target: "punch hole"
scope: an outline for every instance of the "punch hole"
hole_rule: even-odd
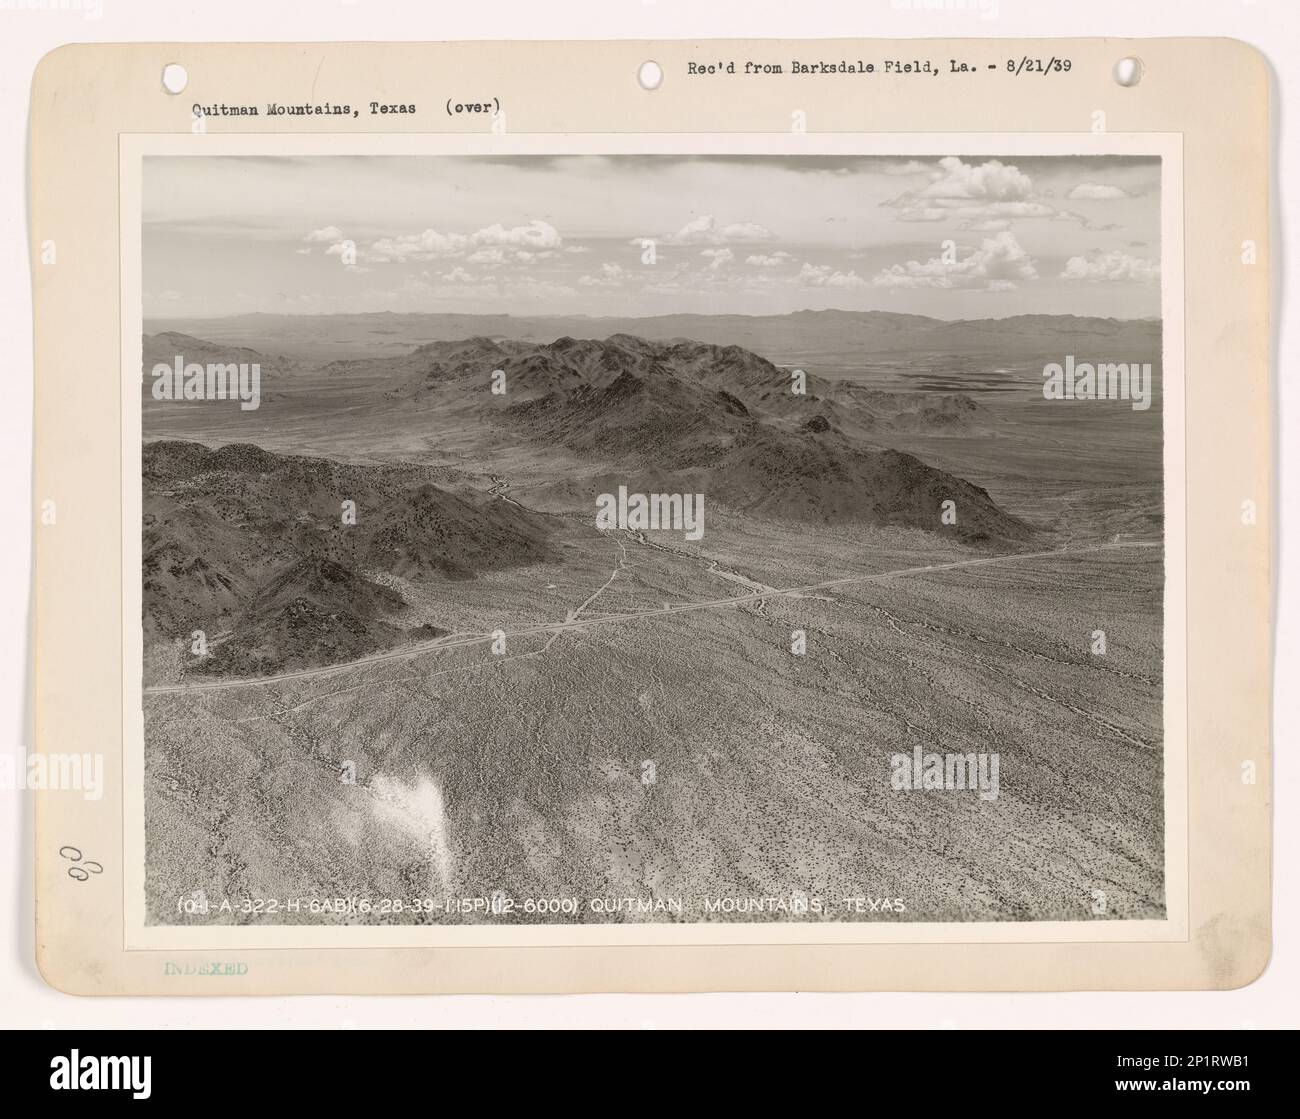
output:
[[[162,73],[162,84],[165,91],[171,95],[180,94],[186,87],[188,83],[188,72],[183,65],[176,63],[171,63],[164,66]]]
[[[1125,57],[1117,61],[1113,69],[1114,80],[1121,86],[1130,87],[1137,85],[1142,77],[1144,68],[1140,59],[1133,57]]]
[[[642,88],[648,91],[656,90],[662,83],[664,75],[661,66],[656,62],[649,60],[642,63],[637,72],[638,81]]]

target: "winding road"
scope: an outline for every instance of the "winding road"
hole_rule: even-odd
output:
[[[431,652],[494,642],[504,633],[505,639],[560,633],[706,610],[733,608],[778,597],[795,597],[826,589],[944,571],[1129,548],[1161,547],[1162,541],[1116,541],[1071,548],[998,555],[845,577],[801,586],[750,592],[726,598],[677,604],[666,604],[660,608],[583,618],[578,615],[611,583],[625,563],[625,548],[610,579],[579,606],[570,611],[564,621],[480,634],[453,634],[440,639],[372,655],[344,663],[264,677],[145,687],[144,695],[185,694],[267,686],[336,675],[362,667],[408,660]]]

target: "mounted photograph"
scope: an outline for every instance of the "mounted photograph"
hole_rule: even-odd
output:
[[[138,734],[127,788],[139,865],[127,891],[151,947],[177,931],[272,947],[305,928],[345,937],[400,929],[416,945],[490,929],[516,943],[564,943],[567,935],[680,940],[1161,939],[1182,921],[1185,890],[1184,734],[1169,727],[1182,572],[1182,477],[1166,470],[1182,439],[1181,368],[1166,370],[1166,161],[1162,151],[1085,136],[1075,142],[886,136],[775,144],[764,155],[701,139],[640,153],[591,143],[498,152],[326,148],[307,155],[253,143],[245,154],[145,153],[139,162],[139,323],[124,341],[132,430],[124,445],[125,545],[140,574],[126,607]]]

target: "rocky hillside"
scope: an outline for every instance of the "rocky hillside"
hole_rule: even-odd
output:
[[[147,444],[143,463],[143,618],[147,636],[176,640],[201,628],[216,648],[195,670],[217,674],[253,675],[351,659],[404,640],[402,595],[370,578],[375,572],[425,580],[472,578],[479,573],[539,562],[551,556],[543,520],[474,491],[454,492],[431,483],[422,467],[350,465],[319,459],[274,454],[250,445],[231,444],[216,450],[194,443],[172,441]],[[344,523],[345,502],[353,503],[356,524]]]

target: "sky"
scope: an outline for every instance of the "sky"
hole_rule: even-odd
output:
[[[145,316],[150,319],[212,317],[251,312],[306,314],[377,311],[639,316],[677,313],[778,314],[807,309],[886,310],[953,319],[1050,312],[1140,319],[1160,315],[1159,160],[1153,157],[1076,157],[606,156],[497,156],[147,157],[142,205]]]

